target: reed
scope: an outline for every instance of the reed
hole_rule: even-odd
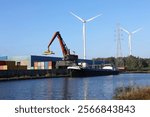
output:
[[[120,100],[150,100],[150,86],[141,87],[135,86],[128,86],[126,87],[120,87],[115,90],[115,95],[114,93],[113,99]]]

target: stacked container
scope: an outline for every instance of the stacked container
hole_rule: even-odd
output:
[[[8,69],[6,61],[0,61],[0,70],[7,70]]]
[[[40,65],[41,69],[44,69],[44,62],[40,62]]]
[[[34,69],[51,69],[55,68],[55,62],[50,61],[46,61],[44,62],[34,62]]]
[[[38,62],[34,62],[34,69],[38,69]]]
[[[48,63],[48,69],[52,69],[53,67],[53,63],[54,62],[50,61]]]
[[[49,62],[44,62],[44,69],[49,69]]]
[[[1,65],[0,68],[0,70],[7,70],[8,69],[7,65]]]
[[[27,68],[27,66],[23,65],[23,66],[18,63],[18,65],[15,65],[15,61],[0,61],[0,70],[26,70]]]

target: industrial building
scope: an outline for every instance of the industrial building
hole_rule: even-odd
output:
[[[33,69],[37,67],[39,68],[37,69],[44,69],[44,64],[48,62],[55,62],[61,60],[62,60],[62,58],[56,57],[41,56],[34,55],[31,55],[27,56],[16,56],[8,57],[8,60],[15,61],[16,61],[16,64],[21,65],[27,65],[27,69]]]

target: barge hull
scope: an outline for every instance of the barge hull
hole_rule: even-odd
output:
[[[73,77],[86,77],[99,76],[114,75],[118,75],[119,73],[119,71],[109,70],[97,70],[93,69],[95,70],[89,69],[80,69],[82,70],[74,69],[70,69],[70,76]]]

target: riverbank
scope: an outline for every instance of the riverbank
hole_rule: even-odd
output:
[[[0,78],[0,81],[5,81],[18,80],[24,80],[37,79],[51,78],[60,78],[64,77],[62,78],[66,77],[70,77],[67,75],[61,75],[57,76],[59,75],[49,76],[50,75],[46,76],[31,76],[33,77],[29,76],[25,76],[17,77],[3,78]]]
[[[49,78],[54,78],[65,77],[69,77],[70,75],[68,70],[63,69],[59,70],[54,69],[52,70],[12,70],[0,71],[0,81],[16,80],[21,80],[34,79]]]
[[[120,87],[115,90],[115,94],[113,98],[113,99],[120,100],[150,100],[150,87],[146,86],[148,87],[144,87],[132,86],[128,86],[126,87]]]
[[[122,72],[129,73],[150,73],[150,70],[127,70],[125,71]]]
[[[72,72],[70,70],[64,69],[53,69],[49,70],[0,70],[0,81],[18,80],[34,79],[48,78],[52,78],[67,77],[72,77]],[[123,71],[121,72],[120,73],[120,74],[124,74],[125,72],[125,74],[136,73],[148,73],[149,75],[150,71]],[[102,75],[106,74],[104,75],[108,75],[109,74],[105,73]]]
[[[101,70],[93,69],[83,69],[77,70],[79,69],[54,69],[48,70],[44,69],[40,70],[36,70],[32,69],[34,70],[0,70],[0,81],[7,80],[19,80],[30,79],[47,78],[69,77],[88,77],[101,76],[114,75],[118,75],[119,73],[119,71],[110,70],[106,70],[100,69]]]

